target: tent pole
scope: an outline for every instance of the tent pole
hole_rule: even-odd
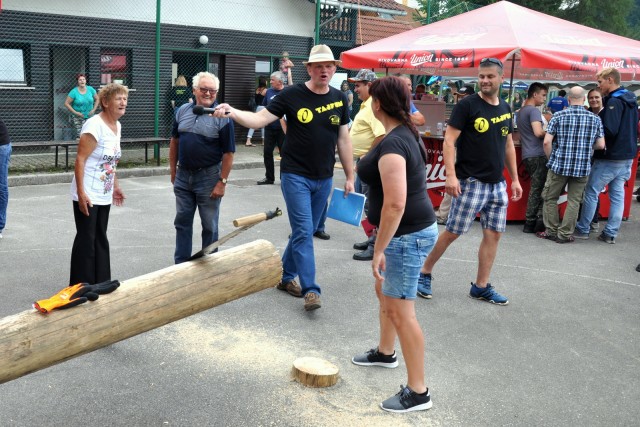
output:
[[[510,79],[509,92],[509,98],[507,98],[511,101],[509,103],[511,107],[512,110],[513,108],[513,83],[515,64],[515,53],[513,53],[512,56],[512,63]]]

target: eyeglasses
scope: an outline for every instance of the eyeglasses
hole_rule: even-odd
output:
[[[218,91],[217,89],[211,89],[203,88],[199,88],[200,92],[204,95],[205,95],[208,93],[212,95],[216,95]]]
[[[483,58],[480,62],[481,65],[490,64],[496,65],[497,66],[501,68],[503,68],[503,63],[499,60],[495,58]]]

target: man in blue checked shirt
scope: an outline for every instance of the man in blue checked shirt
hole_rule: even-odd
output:
[[[603,149],[605,145],[603,125],[599,117],[584,108],[585,92],[581,87],[575,86],[569,90],[569,107],[554,114],[548,126],[543,145],[544,151],[549,160],[547,165],[549,169],[543,194],[544,203],[543,210],[543,218],[546,231],[536,233],[538,237],[545,238],[560,243],[570,243],[574,241],[573,234],[577,220],[583,192],[591,170],[590,158],[594,149]],[[567,203],[562,223],[560,225],[557,203],[559,197],[564,190],[568,186]]]

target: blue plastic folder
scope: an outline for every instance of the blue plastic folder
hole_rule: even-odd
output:
[[[359,227],[362,216],[366,197],[363,194],[351,192],[345,199],[344,195],[344,191],[338,188],[334,188],[329,205],[327,213],[327,217],[337,220]]]

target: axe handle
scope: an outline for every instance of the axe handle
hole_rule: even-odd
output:
[[[236,227],[251,225],[267,220],[267,213],[260,213],[238,218],[233,221],[233,225]]]

